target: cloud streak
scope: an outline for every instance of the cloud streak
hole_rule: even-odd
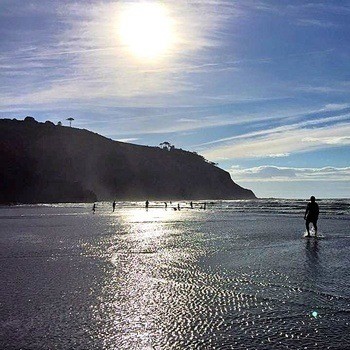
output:
[[[246,168],[233,167],[229,170],[234,179],[239,181],[262,182],[273,182],[277,181],[281,182],[290,181],[325,181],[329,182],[336,181],[350,181],[350,167],[344,167],[340,168],[328,166],[329,167],[315,168],[280,167],[267,165],[258,167]]]
[[[350,145],[350,123],[339,123],[334,125],[315,128],[300,128],[308,123],[306,122],[290,126],[286,126],[244,135],[240,135],[232,139],[232,143],[205,150],[203,153],[205,157],[211,160],[249,158],[267,158],[276,155],[314,151],[319,149],[338,146],[346,146]]]

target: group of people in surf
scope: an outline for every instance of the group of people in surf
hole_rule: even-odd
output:
[[[312,224],[314,229],[315,235],[317,238],[317,224],[319,213],[319,207],[314,196],[311,196],[304,215],[304,219],[306,222],[307,237],[310,237],[310,224]],[[173,207],[173,210],[177,211],[181,211],[181,207],[179,203],[178,202],[177,206]],[[206,202],[200,204],[200,209],[202,209],[206,210],[207,204]],[[113,201],[112,205],[112,209],[114,213],[116,206],[116,201]],[[145,205],[146,210],[148,211],[149,207],[149,202],[150,201],[146,200]],[[96,205],[94,202],[92,210],[93,214],[95,214],[96,209]],[[164,207],[166,211],[168,207],[168,202],[164,202]],[[189,204],[191,209],[194,209],[194,205],[192,201]],[[170,205],[173,203],[169,201]]]
[[[180,211],[182,209],[180,205],[180,203],[178,203],[177,206],[173,206],[172,209],[175,211]],[[207,203],[205,202],[200,204],[200,209],[202,209],[206,210],[207,206]],[[146,200],[145,205],[146,210],[148,211],[149,207],[149,202],[150,201]],[[194,209],[194,204],[191,200],[189,204],[190,208],[190,209]],[[164,207],[166,211],[168,207],[168,203],[166,202],[164,202]],[[169,205],[172,205],[172,203],[170,200]]]
[[[205,202],[203,203],[201,203],[199,209],[204,209],[205,211],[207,207],[207,203]],[[181,207],[179,203],[178,202],[177,206],[171,208],[176,211],[180,211],[181,209]],[[113,201],[112,206],[112,211],[114,212],[116,208],[116,201]],[[146,200],[145,205],[146,210],[150,209],[149,208],[149,202],[150,201]],[[96,210],[96,203],[94,203],[92,209],[93,214],[95,214]],[[194,203],[191,201],[189,204],[191,209],[194,209]],[[164,202],[164,207],[166,211],[168,207],[168,202]],[[172,203],[170,200],[170,205],[172,205]]]

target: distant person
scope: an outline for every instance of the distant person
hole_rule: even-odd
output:
[[[207,206],[206,202],[204,202],[203,209],[206,210],[206,204]]]
[[[191,209],[193,209],[193,202],[191,200],[190,205]]]
[[[167,202],[164,202],[165,209],[167,210]]]
[[[149,202],[150,201],[146,200],[145,205],[146,210],[148,211],[149,206]]]
[[[93,214],[95,214],[96,209],[96,205],[94,202],[92,210]]]
[[[180,205],[178,202],[177,206],[177,210],[180,211],[181,210]]]
[[[113,206],[113,213],[115,211],[116,203],[116,201],[113,201],[112,208]]]
[[[319,208],[318,204],[317,204],[314,196],[310,196],[310,201],[307,205],[307,207],[304,216],[304,220],[306,220],[306,227],[308,235],[309,238],[310,234],[310,230],[309,226],[311,222],[312,223],[315,231],[315,236],[317,236],[317,222],[319,214]]]

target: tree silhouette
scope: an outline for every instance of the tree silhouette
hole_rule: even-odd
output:
[[[70,118],[65,119],[68,120],[70,124],[70,128],[71,126],[72,121],[74,121],[74,118],[70,117]]]
[[[165,141],[165,142],[160,143],[159,145],[162,149],[167,150],[169,151],[174,149],[175,147],[168,142]]]

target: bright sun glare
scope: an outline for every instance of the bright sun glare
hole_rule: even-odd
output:
[[[165,6],[157,3],[132,3],[122,12],[119,23],[119,33],[122,44],[128,48],[134,56],[140,59],[151,60],[156,60],[167,54],[174,43],[174,33],[173,22],[169,15]]]

